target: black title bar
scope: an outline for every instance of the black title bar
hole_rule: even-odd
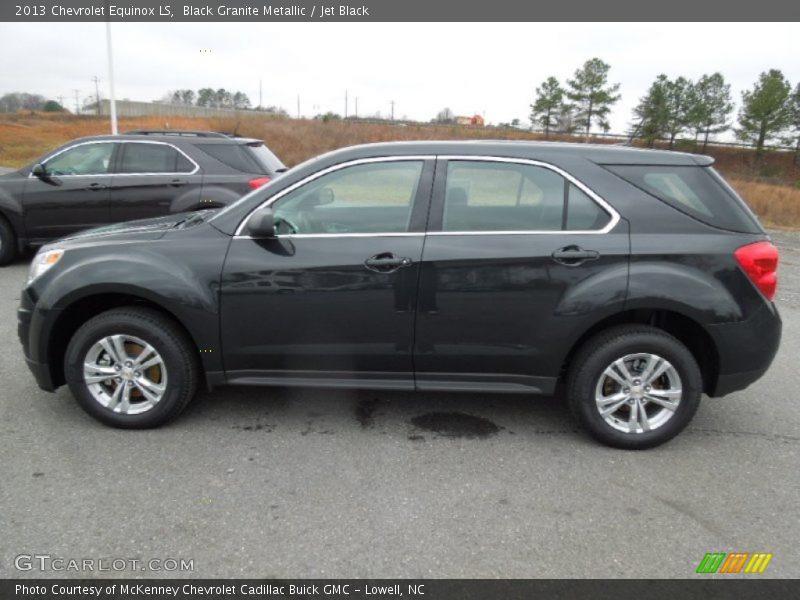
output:
[[[136,0],[35,0],[28,2],[17,0],[4,0],[0,5],[0,21],[42,22],[98,21],[143,22],[296,22],[300,21],[401,22],[498,22],[509,21],[548,22],[559,21],[632,22],[636,21],[737,22],[797,21],[800,17],[800,3],[784,0],[760,0],[756,2],[741,0],[585,0],[558,2],[543,0],[368,0],[350,2],[297,0],[284,2],[249,0],[204,1]]]
[[[398,598],[410,600],[529,600],[533,598],[550,598],[607,600],[679,598],[683,600],[715,598],[793,598],[797,590],[797,581],[752,579],[733,577],[729,579],[708,579],[700,577],[688,580],[468,580],[411,580],[407,579],[381,580],[332,579],[328,580],[234,580],[212,579],[181,580],[79,579],[0,580],[0,598],[7,600],[127,600],[137,599],[158,600],[285,600],[289,599],[342,600],[384,600]]]

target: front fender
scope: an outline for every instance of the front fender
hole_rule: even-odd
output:
[[[13,228],[18,238],[26,238],[22,200],[24,193],[24,179],[17,178],[15,174],[9,174],[0,179],[0,215],[7,219]]]
[[[174,317],[187,331],[196,345],[206,372],[222,371],[222,362],[219,326],[219,278],[229,239],[209,226],[204,235],[179,236],[177,240],[160,240],[144,244],[139,243],[106,245],[101,253],[92,245],[68,249],[61,261],[70,261],[54,273],[47,273],[28,291],[34,298],[36,307],[31,320],[31,358],[45,363],[48,355],[48,345],[59,318],[76,305],[93,297],[129,296],[157,306]]]

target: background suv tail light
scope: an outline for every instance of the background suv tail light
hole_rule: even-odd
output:
[[[249,180],[248,183],[249,187],[254,190],[268,183],[272,179],[269,177],[259,177]]]
[[[734,254],[737,261],[753,283],[771,302],[774,298],[777,285],[777,269],[779,257],[778,249],[770,242],[762,241],[743,246],[737,249]]]

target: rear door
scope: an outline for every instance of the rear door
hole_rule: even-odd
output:
[[[35,244],[70,234],[76,231],[104,224],[109,222],[109,191],[112,180],[111,169],[118,144],[110,141],[97,141],[80,143],[65,149],[46,159],[42,164],[48,176],[40,178],[31,174],[26,181],[23,201],[25,225],[29,241]]]
[[[416,381],[419,389],[443,389],[552,392],[565,354],[578,337],[603,314],[621,310],[626,292],[629,245],[627,225],[606,203],[585,186],[554,167],[532,161],[465,157],[438,160],[430,227],[424,250],[418,304],[415,350]]]
[[[413,389],[412,356],[417,283],[435,160],[410,157],[359,161],[336,166],[273,200],[278,236],[271,240],[250,239],[244,229],[231,243],[223,271],[221,325],[225,370],[230,383],[319,383],[404,389]]]
[[[202,186],[202,177],[198,165],[176,147],[168,143],[153,141],[131,142],[122,142],[110,194],[110,217],[113,222],[119,222],[154,217],[196,208],[200,205],[200,194]]]

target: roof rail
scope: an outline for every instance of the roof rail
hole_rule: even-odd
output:
[[[126,135],[169,135],[194,137],[225,138],[229,137],[225,134],[211,131],[191,130],[174,130],[166,129],[160,130],[142,129],[138,129],[125,132]]]

